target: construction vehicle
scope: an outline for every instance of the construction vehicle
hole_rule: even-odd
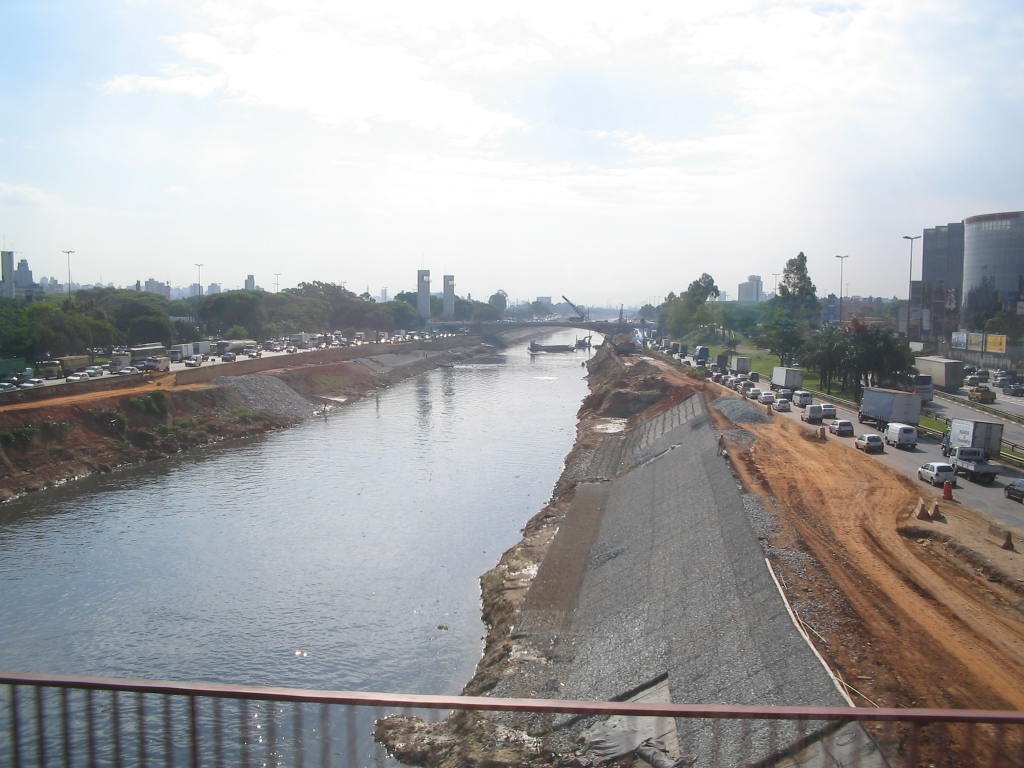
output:
[[[563,300],[569,305],[576,314],[576,315],[569,318],[570,322],[575,321],[584,322],[589,320],[589,315],[585,309],[576,305],[564,295],[562,295]]]
[[[990,404],[996,402],[996,395],[994,391],[990,389],[987,385],[981,384],[968,390],[968,396],[970,401],[985,404]]]

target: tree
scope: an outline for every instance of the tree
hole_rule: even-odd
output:
[[[665,305],[663,315],[668,332],[675,336],[683,336],[710,322],[711,316],[706,307],[708,300],[713,297],[718,298],[720,292],[712,276],[704,272],[700,277],[692,282],[684,293],[677,297],[670,293]]]
[[[243,325],[232,325],[224,334],[224,336],[229,339],[245,339],[249,337],[249,332]]]
[[[135,318],[130,322],[127,332],[127,340],[129,345],[138,345],[153,342],[159,342],[168,347],[172,342],[174,333],[169,316],[144,315]]]

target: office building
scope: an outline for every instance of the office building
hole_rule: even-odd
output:
[[[925,338],[948,338],[949,333],[955,330],[963,282],[964,258],[964,222],[955,222],[924,229],[922,243],[922,298],[921,315]]]
[[[0,298],[15,298],[14,270],[14,251],[0,251]]]
[[[442,317],[449,320],[454,319],[455,313],[455,280],[454,275],[443,275],[443,310]]]
[[[430,270],[417,270],[417,310],[422,319],[430,319]]]
[[[976,215],[964,220],[963,274],[960,327],[969,330],[980,330],[986,320],[1004,309],[1017,309],[1018,302],[1024,300],[1024,211]]]
[[[763,290],[761,277],[757,275],[749,275],[747,281],[739,284],[738,289],[738,303],[756,303],[762,301],[763,297]]]
[[[245,280],[244,286],[245,290],[251,291],[256,289],[254,275],[248,274]]]

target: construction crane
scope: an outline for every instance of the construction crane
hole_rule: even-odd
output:
[[[577,306],[569,299],[565,295],[561,295],[563,299],[578,315],[569,318],[570,321],[585,321],[589,320],[589,316],[585,309]]]

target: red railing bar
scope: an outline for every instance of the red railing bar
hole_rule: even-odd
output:
[[[123,690],[170,695],[234,698],[245,700],[290,701],[346,705],[438,709],[567,713],[594,715],[623,714],[639,716],[737,719],[791,719],[861,721],[887,721],[1024,723],[1024,712],[1001,710],[961,710],[914,708],[884,708],[655,703],[651,702],[616,702],[409,694],[230,685],[196,682],[155,681],[121,678],[73,675],[61,677],[47,674],[1,672],[0,684],[79,688],[87,690]]]

